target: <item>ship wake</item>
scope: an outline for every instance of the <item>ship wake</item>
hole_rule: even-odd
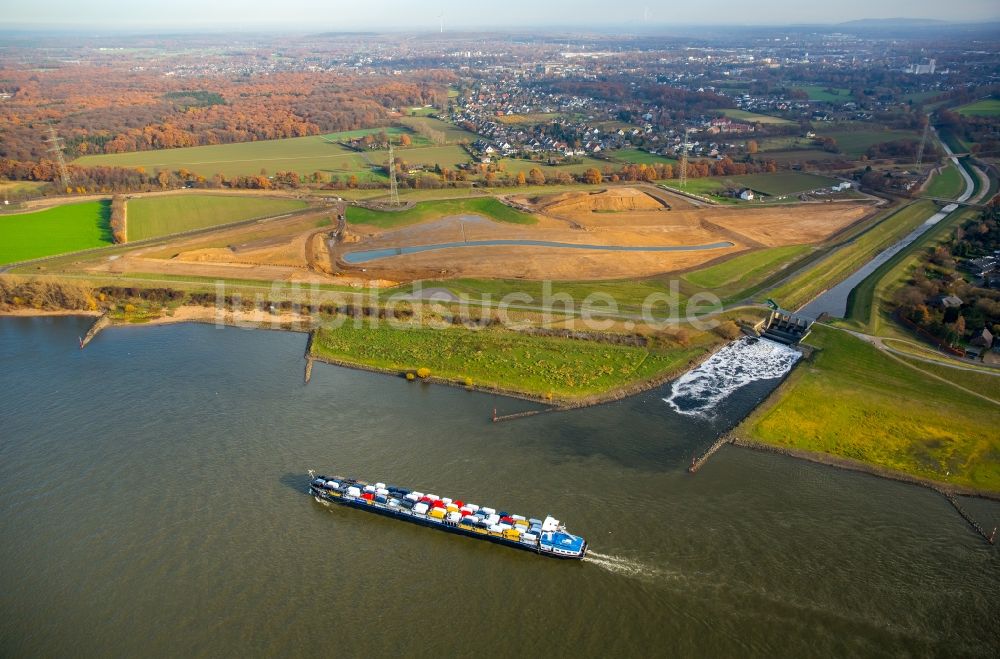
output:
[[[633,578],[651,581],[665,576],[665,572],[655,567],[636,560],[620,556],[603,554],[589,549],[583,561],[597,566],[609,572],[616,574]]]
[[[707,416],[716,405],[737,390],[755,381],[779,378],[789,372],[801,355],[798,351],[788,346],[765,339],[754,340],[743,338],[722,348],[699,366],[680,377],[672,384],[671,395],[664,399],[676,412],[690,416]]]

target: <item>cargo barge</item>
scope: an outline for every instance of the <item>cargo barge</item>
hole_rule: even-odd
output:
[[[583,559],[588,547],[584,538],[568,533],[559,521],[550,516],[541,519],[531,518],[457,500],[379,483],[373,484],[349,478],[321,476],[310,471],[309,493],[320,503],[336,503],[403,520],[560,559]]]

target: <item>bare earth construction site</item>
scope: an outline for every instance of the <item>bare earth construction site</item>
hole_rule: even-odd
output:
[[[367,211],[361,218],[352,218],[353,208],[347,208],[347,223],[338,223],[339,210],[324,209],[168,240],[81,265],[90,273],[145,274],[320,283],[382,287],[425,278],[521,278],[535,280],[596,280],[644,277],[690,269],[749,250],[782,246],[818,244],[870,215],[875,208],[867,202],[820,203],[742,207],[700,205],[655,188],[613,187],[595,192],[575,192],[535,196],[515,195],[503,200],[533,223],[513,223],[474,212],[455,212],[445,204],[438,213],[433,202],[422,202],[425,212],[410,218],[404,210]]]

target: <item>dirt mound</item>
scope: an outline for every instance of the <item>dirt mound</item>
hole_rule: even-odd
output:
[[[566,193],[548,198],[541,198],[536,201],[544,212],[555,214],[574,214],[599,212],[654,211],[662,210],[666,207],[661,201],[654,198],[642,191],[632,188],[615,188],[591,193]]]

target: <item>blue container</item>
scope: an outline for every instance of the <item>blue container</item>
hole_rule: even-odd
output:
[[[384,496],[380,495],[376,495],[375,500],[376,502],[381,503],[387,503],[387,498]]]

